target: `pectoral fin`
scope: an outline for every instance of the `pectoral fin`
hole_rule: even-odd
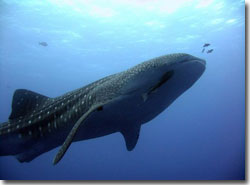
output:
[[[54,159],[53,162],[54,165],[58,163],[62,158],[66,152],[73,140],[75,135],[78,130],[78,129],[80,126],[92,112],[96,110],[101,106],[103,105],[97,105],[91,108],[84,114],[80,117],[70,132],[65,141],[59,150]]]
[[[132,124],[124,128],[120,131],[122,134],[125,140],[127,149],[128,151],[132,151],[136,145],[137,141],[138,141],[139,135],[141,124]]]

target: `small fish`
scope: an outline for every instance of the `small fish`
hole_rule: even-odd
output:
[[[213,51],[213,49],[211,49],[206,52],[208,53],[212,53]]]
[[[39,45],[41,45],[45,47],[47,47],[49,45],[45,42],[39,42]]]
[[[203,48],[202,53],[204,53],[205,49],[206,48]]]
[[[203,46],[203,47],[207,47],[211,45],[209,43],[205,43]]]

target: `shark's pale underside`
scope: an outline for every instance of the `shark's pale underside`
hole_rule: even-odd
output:
[[[125,71],[111,75],[78,89],[55,98],[50,98],[40,94],[24,89],[19,89],[14,92],[12,103],[12,111],[7,122],[0,124],[0,156],[13,155],[21,162],[29,162],[38,156],[59,146],[61,146],[53,162],[55,165],[63,156],[72,142],[99,137],[114,133],[119,131],[124,137],[128,151],[132,151],[138,140],[141,125],[153,119],[165,109],[178,97],[189,88],[198,80],[205,70],[205,61],[196,57],[186,54],[179,53],[157,57],[137,65]]]

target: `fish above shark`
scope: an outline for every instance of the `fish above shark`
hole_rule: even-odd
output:
[[[212,53],[213,51],[213,49],[211,49],[206,52],[208,53]]]
[[[203,46],[203,47],[207,47],[211,45],[209,43],[205,43]]]
[[[42,46],[47,47],[48,46],[47,42],[39,42],[38,44]]]
[[[9,117],[9,120],[4,123],[0,124],[0,156],[14,155],[21,162],[29,162],[42,154],[60,146],[60,148],[53,161],[53,164],[58,163],[62,158],[72,142],[90,139],[100,137],[114,133],[119,132],[123,135],[126,145],[128,151],[133,150],[138,140],[141,126],[153,119],[163,111],[196,82],[201,76],[205,70],[206,66],[206,61],[188,54],[178,53],[158,57],[144,62],[122,72],[108,76],[83,87],[67,93],[55,98],[51,98],[25,89],[19,89],[14,92],[12,103],[12,111]]]

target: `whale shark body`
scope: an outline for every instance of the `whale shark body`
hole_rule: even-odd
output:
[[[151,59],[122,72],[108,76],[83,87],[55,98],[50,98],[40,94],[24,89],[19,89],[14,92],[12,103],[12,111],[7,122],[0,124],[0,156],[14,155],[21,162],[29,162],[40,155],[57,147],[61,146],[57,154],[54,159],[53,164],[58,163],[65,153],[72,142],[84,140],[103,136],[117,132],[120,132],[124,137],[126,144],[127,150],[132,151],[138,140],[141,126],[154,118],[170,105],[177,98],[198,80],[205,70],[206,61],[187,54],[178,53],[163,56]]]

